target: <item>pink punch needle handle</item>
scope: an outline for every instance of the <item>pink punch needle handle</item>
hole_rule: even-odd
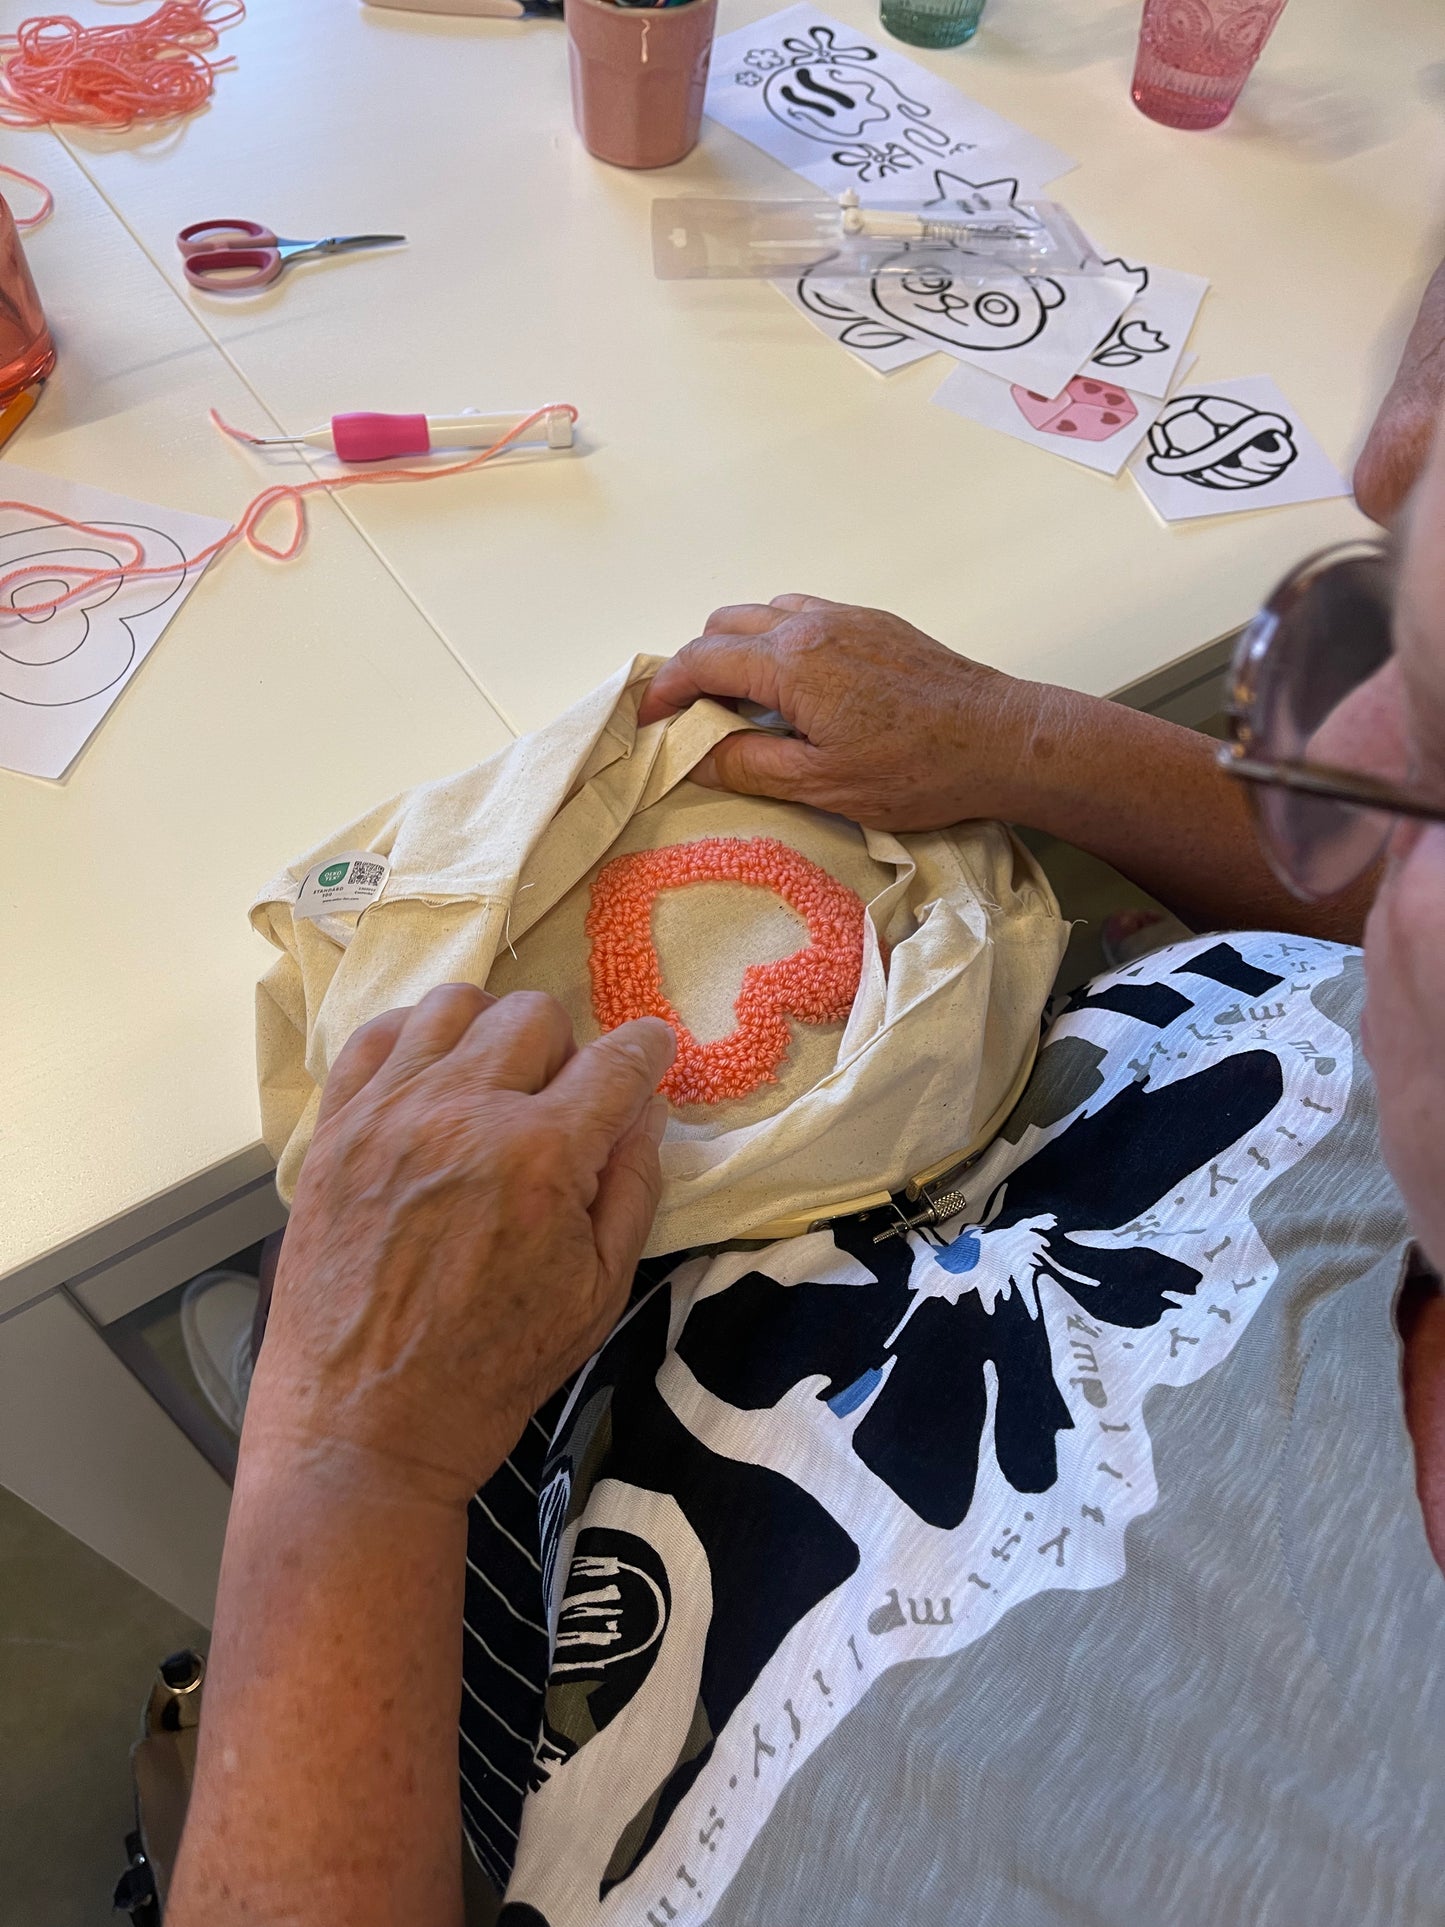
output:
[[[368,462],[395,457],[429,453],[431,446],[427,417],[423,414],[406,415],[360,412],[334,415],[331,421],[333,444],[337,456],[345,462]]]

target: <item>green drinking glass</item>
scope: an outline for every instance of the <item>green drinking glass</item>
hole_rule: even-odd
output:
[[[907,43],[928,48],[950,47],[966,43],[977,31],[986,0],[881,0],[880,17],[883,28],[892,36]]]

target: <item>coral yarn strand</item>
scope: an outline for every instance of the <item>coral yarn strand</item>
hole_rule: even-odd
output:
[[[252,499],[236,523],[223,535],[179,565],[142,566],[144,546],[128,533],[81,523],[52,510],[24,502],[0,502],[0,510],[15,509],[48,523],[131,545],[135,561],[100,569],[61,568],[53,557],[0,574],[0,615],[8,608],[20,608],[28,618],[46,614],[103,585],[141,579],[173,577],[180,570],[200,569],[242,539],[250,549],[280,563],[292,559],[302,547],[306,536],[306,498],[317,492],[335,493],[358,486],[428,482],[475,471],[518,442],[530,428],[552,413],[567,412],[575,423],[579,412],[570,404],[551,404],[536,410],[486,449],[463,461],[432,468],[389,468],[372,473],[354,473],[268,487]],[[259,535],[259,525],[271,511],[285,504],[294,515],[292,535],[282,547]],[[37,580],[53,580],[62,575],[71,585],[60,594],[38,601],[15,604],[16,587]],[[255,443],[258,439],[228,425],[215,410],[209,412],[216,427],[236,441]]]
[[[210,100],[216,74],[231,64],[230,56],[215,61],[208,57],[219,45],[219,32],[245,17],[244,0],[168,0],[144,19],[89,27],[66,15],[36,16],[23,21],[14,34],[0,37],[0,124],[18,127],[80,125],[121,131],[140,122],[162,122],[195,113]]]
[[[594,1016],[603,1032],[644,1014],[662,1017],[678,1036],[678,1054],[659,1088],[674,1104],[712,1104],[744,1097],[765,1083],[773,1083],[790,1046],[789,1016],[809,1024],[843,1023],[851,1009],[861,977],[865,907],[857,894],[791,847],[769,837],[746,839],[713,837],[618,857],[603,867],[594,879],[586,925]],[[778,962],[748,965],[734,1006],[738,1026],[726,1037],[700,1045],[665,993],[651,926],[653,902],[660,892],[701,882],[733,882],[769,889],[806,920],[810,942]]]
[[[12,210],[12,216],[18,229],[27,230],[35,228],[47,218],[54,208],[54,197],[50,189],[40,180],[15,168],[0,164],[0,174],[24,183],[37,190],[42,197],[42,203],[38,211],[25,216],[18,215]]]

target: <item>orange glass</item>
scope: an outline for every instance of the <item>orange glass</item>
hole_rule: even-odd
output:
[[[11,211],[0,197],[0,408],[24,389],[49,374],[55,363],[56,351]]]

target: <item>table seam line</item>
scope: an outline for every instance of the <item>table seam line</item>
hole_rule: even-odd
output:
[[[209,324],[204,314],[185,299],[141,236],[137,233],[62,131],[50,126],[49,131],[155,271],[171,296],[180,304],[278,433],[285,436],[286,428]],[[482,682],[353,514],[342,497],[328,492],[329,499],[471,684],[514,741],[523,733]],[[302,463],[316,480],[327,479],[318,472],[309,453],[301,451]]]

